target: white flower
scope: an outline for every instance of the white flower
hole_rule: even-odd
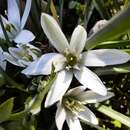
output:
[[[8,53],[9,52],[4,52],[3,54],[6,60],[11,63],[17,66],[24,67],[28,66],[30,63],[38,59],[40,55],[41,54],[40,49],[39,49],[32,45],[28,44],[17,44],[17,47],[9,47],[8,51],[10,52]]]
[[[127,62],[130,58],[130,56],[126,53],[122,51],[115,49],[107,49],[91,50],[81,53],[82,52],[86,42],[87,35],[86,31],[82,26],[78,25],[75,29],[73,33],[69,44],[67,40],[56,21],[50,16],[44,13],[42,13],[41,20],[41,24],[44,31],[46,35],[52,44],[60,53],[48,53],[43,55],[36,61],[32,63],[24,70],[21,72],[27,75],[49,75],[51,72],[52,68],[52,64],[53,64],[57,73],[57,77],[48,94],[45,102],[45,106],[49,106],[51,105],[60,99],[61,99],[64,94],[68,88],[72,80],[73,74],[79,82],[88,88],[101,95],[106,95],[107,93],[106,87],[104,85],[99,78],[99,77],[86,67],[87,66],[103,66],[110,65],[119,64]]]
[[[58,106],[55,118],[56,122],[56,127],[57,125],[58,130],[62,130],[63,125],[65,121],[65,119],[68,125],[70,130],[82,130],[79,119],[84,120],[82,121],[93,123],[91,124],[97,125],[98,123],[98,121],[96,117],[90,109],[85,106],[85,104],[92,103],[97,103],[105,100],[110,98],[115,95],[111,92],[108,92],[106,96],[102,96],[97,94],[92,91],[84,91],[84,87],[82,86],[71,89],[63,96],[62,100],[58,103],[57,108]]]
[[[2,48],[0,46],[0,66],[4,71],[6,68],[6,64],[5,57],[4,57]]]
[[[31,4],[32,0],[27,0],[24,12],[22,18],[20,18],[20,13],[18,5],[16,0],[8,0],[8,9],[7,14],[8,20],[2,16],[1,15],[3,23],[8,36],[10,41],[13,41],[17,43],[27,43],[33,40],[35,37],[32,32],[28,31],[30,30],[23,29],[27,20],[27,18],[29,14],[31,6]],[[0,38],[5,39],[5,38],[1,25],[0,26]]]

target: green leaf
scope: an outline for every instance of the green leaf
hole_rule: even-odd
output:
[[[130,64],[129,63],[125,63],[127,64],[113,66],[108,66],[104,68],[97,68],[93,71],[98,75],[114,75],[120,73],[130,73]]]
[[[26,109],[25,111],[24,109],[23,111],[11,114],[8,120],[19,120],[24,118],[27,113]]]
[[[0,105],[0,122],[2,122],[8,120],[9,116],[10,117],[13,107],[14,98],[11,98],[9,99]]]
[[[39,93],[34,97],[35,98],[31,100],[34,101],[31,103],[33,103],[31,107],[30,106],[30,111],[32,114],[36,114],[40,112],[41,108],[41,104],[45,96],[48,92],[50,88],[55,80],[57,75],[56,74],[55,72],[54,74],[54,66],[52,66],[52,71],[50,76],[48,80],[46,81],[42,80],[44,81],[40,81],[40,83],[38,87],[39,87]]]
[[[121,123],[119,121],[115,120],[110,122],[112,122],[112,125],[113,123],[115,127],[121,128]]]
[[[96,45],[96,48],[114,48],[125,47],[130,45],[130,40],[122,40],[118,41],[109,41],[100,43],[97,47]]]
[[[130,73],[130,67],[121,67],[123,68],[119,67],[114,67],[113,70],[119,73]]]
[[[108,23],[106,26],[105,26],[100,30],[94,34],[90,37],[88,39],[86,42],[86,46],[85,49],[91,49],[98,45],[102,42],[109,41],[107,40],[112,40],[124,33],[130,29],[130,5],[128,8],[121,12],[117,15],[112,18]]]
[[[99,13],[103,20],[104,19],[109,19],[111,16],[107,9],[107,8],[103,0],[93,0],[93,4]]]
[[[54,18],[58,23],[59,25],[59,21],[56,8],[54,4],[53,0],[51,0],[50,7],[51,12]]]
[[[104,105],[99,106],[101,107],[97,107],[97,110],[102,113],[108,116],[113,119],[117,120],[123,124],[129,127],[130,127],[130,118],[121,113],[120,113],[116,111],[111,108]]]

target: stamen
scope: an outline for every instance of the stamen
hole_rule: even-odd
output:
[[[74,55],[70,53],[71,54],[68,54],[65,56],[67,61],[66,60],[66,64],[65,62],[66,69],[70,69],[71,68],[76,64],[77,64],[77,57]]]
[[[14,29],[16,32],[17,30],[13,24],[5,24],[5,30],[11,33],[11,29]]]
[[[84,111],[84,105],[79,101],[73,98],[74,97],[66,96],[68,97],[64,97],[63,100],[63,104],[65,108],[75,114],[77,114],[82,111]]]

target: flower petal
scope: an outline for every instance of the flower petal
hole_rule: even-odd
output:
[[[97,32],[105,26],[108,22],[108,21],[104,19],[102,20],[97,21],[95,25],[93,26],[88,35],[88,37],[92,35],[92,34]]]
[[[8,0],[8,18],[9,22],[13,24],[19,28],[20,26],[20,14],[18,5],[16,1],[17,0]]]
[[[87,52],[84,52],[82,56],[82,60],[81,62],[87,66],[103,66],[112,65],[121,64],[126,62],[130,59],[130,55],[127,53],[123,51],[116,49],[100,49],[98,50],[91,50]]]
[[[19,33],[15,38],[14,41],[17,43],[27,43],[35,39],[35,37],[33,33],[27,30],[23,30],[20,32]]]
[[[60,105],[62,104],[58,104],[57,108],[58,106],[56,113],[55,119],[57,128],[59,129],[57,130],[62,130],[63,125],[66,118],[66,113],[65,109]]]
[[[24,67],[26,67],[15,58],[8,53],[6,52],[3,53],[6,60],[11,63],[17,66]]]
[[[46,75],[51,74],[52,69],[52,65],[54,65],[55,69],[56,72],[64,68],[64,56],[58,53],[50,53],[42,55],[39,59],[31,63],[27,68],[22,71],[22,73],[24,73],[26,75]]]
[[[1,27],[1,24],[0,27],[0,37],[1,39],[5,39],[5,37],[3,33],[3,31]]]
[[[82,130],[82,128],[80,122],[78,118],[74,117],[71,115],[67,114],[66,120],[69,127],[69,130]]]
[[[70,83],[71,83],[73,74],[70,72],[63,70],[59,72],[58,71],[56,79],[50,89],[46,98],[45,105],[45,107],[49,107],[50,106],[62,98],[62,97],[65,93],[69,87]]]
[[[83,91],[84,94],[84,90],[87,88],[84,86],[80,86],[73,88],[67,91],[66,95],[73,95],[73,97],[80,95]]]
[[[44,32],[50,41],[53,46],[60,52],[65,53],[63,52],[68,51],[69,47],[68,41],[67,40],[60,28],[58,24],[55,19],[51,16],[47,14],[43,13],[41,15],[41,25],[43,29]]]
[[[84,106],[84,111],[79,112],[77,116],[82,120],[85,121],[89,122],[95,125],[99,124],[98,123],[98,121],[96,117],[93,113],[93,112],[88,109],[88,108]]]
[[[21,52],[22,54],[22,49],[20,48],[13,47],[9,47],[8,50],[9,52],[14,58],[19,59],[24,55],[20,55]]]
[[[5,27],[6,24],[10,24],[8,20],[1,15],[2,21]],[[2,27],[1,28],[1,23],[0,26],[0,38],[5,39],[5,38]]]
[[[24,27],[28,17],[31,7],[32,0],[27,0],[26,3],[26,4],[23,15],[21,21],[21,29],[23,29],[23,27]]]
[[[2,48],[0,46],[0,67],[4,70],[6,70],[6,66],[7,62],[6,63],[5,59]]]
[[[81,53],[84,48],[86,42],[87,34],[85,28],[81,27],[83,26],[78,25],[75,29],[72,35],[70,43],[70,47],[71,51],[78,55]]]
[[[77,95],[77,97],[80,101],[86,103],[84,104],[89,103],[96,103],[104,101],[114,96],[114,93],[110,92],[107,92],[107,95],[105,96],[100,95],[92,91],[85,91],[87,92],[83,92],[79,95]]]
[[[107,90],[103,83],[102,82],[97,75],[92,72],[92,71],[85,67],[84,67],[80,70],[74,70],[74,74],[78,81],[82,84],[84,85],[82,86],[86,86],[85,87],[90,89],[95,92],[101,95],[105,95],[104,96],[107,94]]]

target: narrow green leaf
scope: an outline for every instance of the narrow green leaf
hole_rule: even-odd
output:
[[[100,43],[97,47],[96,45],[96,48],[116,48],[123,47],[130,46],[130,40],[123,40],[119,41],[109,41]]]
[[[8,119],[11,114],[13,107],[14,98],[11,98],[9,99],[0,105],[0,122],[2,122],[8,120]]]
[[[104,19],[109,19],[111,16],[107,9],[107,6],[106,8],[105,4],[103,0],[93,0],[93,4],[99,13],[103,20]]]
[[[25,110],[17,113],[15,113],[11,114],[8,120],[19,120],[23,118],[24,118],[27,113],[27,111]]]
[[[83,26],[84,24],[84,28],[87,28],[88,23],[90,19],[94,9],[94,6],[92,0],[87,0],[86,2],[85,0],[85,5],[86,5],[84,13],[84,23]]]
[[[35,100],[32,105],[30,109],[31,112],[37,114],[41,109],[41,104],[45,96],[48,92],[50,88],[55,80],[57,75],[56,74],[55,72],[54,74],[53,70],[48,81],[45,83],[45,81],[41,81],[40,86],[39,84],[39,89],[40,89],[38,94],[36,95]]]
[[[55,7],[53,0],[51,0],[50,6],[50,10],[51,10],[53,16],[58,23],[59,23],[59,21],[56,8]]]
[[[63,14],[63,10],[64,0],[59,0],[59,16],[60,24],[62,27],[62,22]]]
[[[130,67],[121,67],[123,68],[119,67],[114,67],[113,70],[119,73],[130,73]]]
[[[105,26],[100,30],[94,34],[90,37],[88,39],[86,42],[86,46],[85,49],[91,49],[98,45],[102,42],[105,42],[106,41],[115,39],[118,35],[119,36],[124,33],[130,29],[130,5],[128,8],[121,12],[117,15],[112,18],[108,23],[106,26]]]
[[[114,66],[110,66],[103,68],[96,68],[94,71],[96,74],[100,76],[101,75],[116,75],[120,73],[130,73],[130,64],[128,63],[126,63],[126,64]]]
[[[98,110],[98,111],[110,117],[111,118],[112,118],[119,121],[120,122],[125,125],[129,127],[130,127],[130,118],[121,113],[120,113],[116,111],[111,108],[104,105],[102,105],[96,109]]]

